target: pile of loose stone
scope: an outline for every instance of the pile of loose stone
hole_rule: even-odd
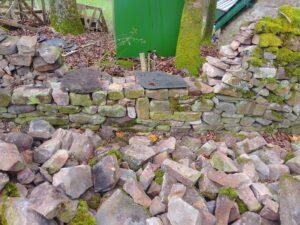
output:
[[[137,136],[132,135],[127,144],[115,143],[108,143],[95,133],[89,130],[82,133],[76,130],[54,129],[47,121],[38,120],[31,122],[28,133],[6,133],[0,135],[0,185],[2,200],[0,218],[10,225],[30,224],[39,225],[55,224],[122,225],[223,225],[231,224],[238,225],[273,225],[277,224],[294,225],[299,223],[300,201],[300,142],[296,140],[291,145],[291,149],[285,149],[272,144],[268,144],[262,136],[255,132],[241,132],[235,135],[223,133],[218,139],[202,142],[199,137],[186,135],[180,138],[167,135],[158,137],[145,135]],[[82,210],[82,203],[89,205],[89,210]],[[12,197],[13,186],[16,190]]]
[[[63,62],[60,48],[55,46],[51,46],[44,43],[38,43],[38,40],[36,36],[10,36],[0,29],[0,87],[4,87],[10,90],[14,87],[22,85],[43,84],[44,81],[56,78],[57,76],[61,76],[67,69]]]
[[[203,66],[203,73],[207,82],[213,89],[213,93],[217,94],[216,98],[212,99],[216,106],[215,112],[226,109],[226,113],[222,113],[220,121],[226,121],[227,126],[234,124],[235,127],[242,126],[254,126],[258,129],[262,126],[270,126],[282,128],[287,128],[291,126],[297,126],[293,129],[299,130],[300,100],[299,71],[297,76],[289,74],[288,69],[294,68],[296,74],[296,68],[300,68],[300,46],[299,44],[300,36],[290,35],[292,37],[280,45],[284,45],[283,49],[294,54],[298,54],[298,59],[294,61],[290,68],[288,65],[282,66],[276,61],[278,57],[276,53],[278,46],[274,47],[271,38],[270,43],[265,43],[265,36],[269,37],[270,33],[259,33],[255,32],[256,23],[251,23],[249,26],[241,27],[239,32],[231,43],[225,46],[220,46],[220,58],[207,57],[207,61]],[[245,115],[245,117],[240,118],[240,115]],[[199,109],[200,107],[205,104],[200,104]]]

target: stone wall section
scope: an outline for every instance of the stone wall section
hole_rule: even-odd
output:
[[[17,86],[11,89],[5,87],[0,89],[0,119],[12,120],[19,124],[27,123],[35,119],[44,119],[56,126],[86,128],[96,130],[104,126],[115,126],[120,129],[148,132],[154,130],[179,132],[192,130],[200,133],[211,130],[217,131],[226,130],[233,132],[285,128],[295,133],[300,133],[300,102],[299,81],[295,78],[286,76],[282,68],[277,68],[272,64],[272,60],[275,56],[265,51],[264,57],[268,59],[268,65],[257,67],[252,66],[247,62],[259,42],[259,38],[253,31],[255,24],[251,24],[247,27],[243,27],[230,45],[220,47],[220,58],[207,57],[207,62],[203,66],[203,75],[199,78],[190,77],[184,78],[189,88],[175,89],[146,90],[136,81],[135,73],[122,77],[113,77],[96,69],[90,68],[67,72],[62,78],[41,83]],[[45,71],[53,71],[59,68],[61,57],[56,48],[47,46],[40,47],[35,51],[37,43],[34,37],[10,37],[0,43],[0,58],[9,62],[8,67],[13,64],[19,68],[33,66],[34,70]],[[279,98],[284,100],[280,104],[271,98]],[[265,82],[271,79],[278,81],[277,84]]]

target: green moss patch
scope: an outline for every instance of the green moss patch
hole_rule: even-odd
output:
[[[229,187],[225,187],[219,190],[219,195],[222,196],[226,196],[231,200],[236,202],[238,206],[239,210],[239,212],[242,214],[249,210],[248,209],[247,205],[239,198],[237,192],[234,188]]]
[[[154,182],[160,185],[162,185],[163,181],[164,171],[161,169],[159,169],[155,171],[155,175]]]
[[[265,98],[269,101],[267,102],[276,103],[282,105],[285,103],[285,99],[283,97],[275,95],[276,94],[271,94]]]
[[[86,201],[80,200],[77,208],[77,212],[74,218],[71,220],[70,225],[96,225],[96,220],[89,211],[88,209],[88,205]]]
[[[296,63],[300,63],[300,52],[294,52],[287,48],[282,48],[278,50],[277,55],[277,63],[284,66],[291,63],[295,64]]]
[[[107,154],[107,155],[111,155],[116,157],[118,161],[119,160],[121,159],[121,154],[119,150],[115,149],[112,149],[108,151]]]
[[[231,187],[225,187],[219,190],[219,195],[224,196],[230,197],[228,198],[234,201],[238,198],[238,195],[235,189]]]
[[[261,34],[260,37],[259,46],[262,47],[266,48],[267,47],[277,47],[282,46],[283,42],[281,39],[274,34],[272,33],[263,33],[265,34]]]
[[[16,185],[17,184],[11,183],[13,182],[8,182],[4,187],[3,191],[2,189],[2,194],[3,196],[12,197],[19,197],[20,195],[19,191]]]

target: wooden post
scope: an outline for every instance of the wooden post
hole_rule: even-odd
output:
[[[48,22],[46,14],[46,10],[45,1],[43,0],[41,0],[41,2],[43,13],[43,18],[44,24],[47,24]]]
[[[147,70],[147,64],[146,60],[145,53],[141,53],[139,54],[140,58],[141,66],[141,70],[142,72],[146,72]]]

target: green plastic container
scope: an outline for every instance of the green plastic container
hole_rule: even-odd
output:
[[[117,57],[121,58],[134,57],[138,57],[140,52],[156,51],[157,55],[162,56],[173,56],[175,55],[178,36],[181,18],[184,2],[184,0],[114,0],[114,23]]]

